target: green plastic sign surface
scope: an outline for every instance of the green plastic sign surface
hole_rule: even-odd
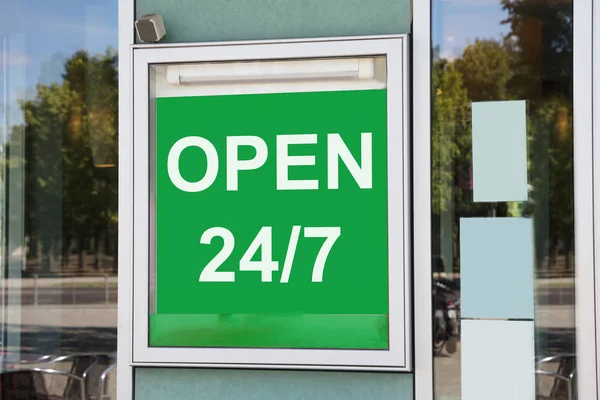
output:
[[[387,91],[372,90],[158,98],[156,102],[155,176],[156,194],[156,313],[150,315],[150,346],[185,347],[388,349],[388,248]]]

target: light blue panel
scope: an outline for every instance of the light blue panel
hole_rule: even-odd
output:
[[[526,124],[526,101],[500,101],[498,102],[480,102],[472,103],[472,135],[473,157],[473,196],[475,202],[524,201],[528,200]]]
[[[150,13],[162,14],[167,30],[165,42],[193,42],[278,39],[310,37],[347,36],[408,33],[410,26],[410,0],[218,0],[136,0],[136,17]]]
[[[461,389],[462,395],[460,400],[535,400],[534,347],[534,321],[504,321],[464,320],[461,327]]]
[[[306,371],[229,370],[158,368],[135,368],[135,399],[142,400],[188,399],[233,400],[310,400],[314,399],[343,400],[413,400],[413,374]]]
[[[527,218],[462,218],[460,222],[461,292],[461,312],[463,318],[516,319],[534,319],[534,280],[533,229],[532,220]]]

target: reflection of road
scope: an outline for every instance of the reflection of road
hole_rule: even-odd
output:
[[[77,353],[115,353],[117,341],[117,303],[108,305],[101,304],[75,305],[62,304],[54,305],[20,305],[8,306],[5,310],[6,326],[6,351],[16,355],[17,359],[26,359],[46,354],[57,355],[65,355]],[[112,371],[109,380],[109,390],[113,399],[115,399],[116,370]],[[84,288],[87,290],[96,288]]]
[[[110,306],[101,306],[105,301],[105,292],[102,278],[93,282],[96,287],[69,287],[70,280],[60,281],[62,286],[51,286],[40,280],[38,290],[38,306],[34,306],[34,290],[31,284],[26,284],[22,287],[13,289],[13,293],[20,293],[20,300],[24,307],[17,307],[14,315],[20,315],[20,324],[9,324],[8,329],[19,336],[21,343],[14,344],[23,351],[35,354],[56,353],[65,354],[90,351],[114,351],[116,347],[116,312],[117,290],[113,281],[109,288],[109,296]],[[536,290],[536,336],[537,346],[542,355],[548,355],[573,352],[574,338],[574,311],[575,293],[572,285],[563,284],[557,285],[538,286]],[[451,356],[444,352],[434,359],[435,371],[436,399],[460,400],[460,369],[461,349],[459,344],[457,352]],[[494,357],[494,343],[489,343],[489,355],[491,361]],[[76,303],[83,306],[68,306]],[[510,288],[506,292],[510,297]]]

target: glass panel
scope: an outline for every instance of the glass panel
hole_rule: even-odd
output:
[[[150,280],[149,344],[156,347],[223,347],[384,350],[390,348],[388,281],[389,267],[387,241],[388,217],[387,151],[388,137],[386,57],[373,57],[156,65],[150,68],[151,120],[151,175],[153,247],[155,251]],[[360,203],[366,211],[358,214],[352,210]],[[365,265],[369,265],[369,275],[361,272]],[[355,198],[353,204],[346,201],[348,196]]]
[[[575,313],[573,203],[573,1],[524,0],[463,1],[459,0],[433,0],[432,37],[432,181],[434,293],[434,374],[435,398],[440,400],[471,399],[469,392],[485,399],[494,385],[513,387],[522,380],[529,380],[540,399],[575,399]],[[534,327],[534,341],[517,331],[527,332],[525,325],[516,325],[529,320]],[[476,372],[469,363],[478,358],[472,349],[480,349],[485,355]],[[533,363],[528,357],[508,356],[514,349],[534,353]],[[494,325],[490,321],[498,324],[486,338],[474,334]],[[478,391],[474,377],[478,374],[488,386]],[[515,337],[518,342],[506,343],[509,337]],[[463,336],[471,342],[461,342],[461,327]]]
[[[106,394],[114,398],[116,376],[111,372],[104,383],[100,376],[116,364],[117,262],[117,56],[117,1],[78,1],[8,0],[0,3],[0,231],[2,242],[0,264],[1,293],[0,324],[0,390],[8,399],[19,394],[33,399],[35,390],[66,398],[75,398],[84,385],[88,396]],[[70,371],[78,377],[47,374],[46,369]],[[15,374],[21,376],[22,387],[6,386]],[[43,371],[33,372],[32,366],[39,366]],[[87,378],[83,381],[83,372],[89,367]]]

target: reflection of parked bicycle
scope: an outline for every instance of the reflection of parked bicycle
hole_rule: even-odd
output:
[[[562,355],[546,357],[536,362],[536,375],[538,379],[549,378],[552,380],[548,393],[539,394],[536,400],[577,400],[576,367],[576,359],[575,355],[570,354],[568,355]],[[550,371],[549,366],[554,366]]]
[[[439,355],[444,347],[449,354],[455,353],[457,349],[457,345],[460,335],[460,301],[457,287],[453,282],[439,278],[434,280],[433,295],[435,308],[434,311],[434,329],[433,336],[434,354]]]

